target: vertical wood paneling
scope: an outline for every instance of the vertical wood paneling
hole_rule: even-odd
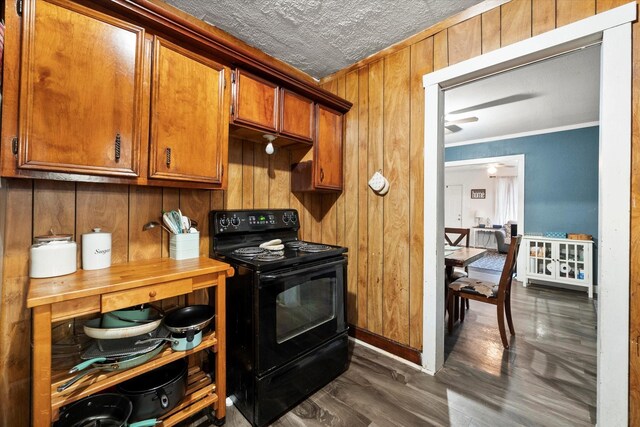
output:
[[[595,14],[595,0],[556,0],[556,27],[560,27],[585,18]]]
[[[495,8],[483,14],[482,15],[482,52],[483,54],[499,48],[501,41],[501,31],[500,27],[501,13],[500,8]]]
[[[552,30],[556,27],[556,0],[532,0],[532,36],[537,35]]]
[[[259,145],[254,151],[254,160],[253,203],[254,209],[263,209],[269,207],[269,188],[270,184],[269,173],[269,167],[270,157],[264,150],[264,145]]]
[[[99,227],[104,231],[112,233],[112,264],[128,262],[128,223],[129,209],[128,199],[129,187],[122,185],[111,185],[87,183],[78,183],[76,199],[76,235],[91,232],[93,228]],[[78,240],[78,252],[81,253],[81,241]]]
[[[449,66],[448,49],[448,44],[447,29],[441,31],[434,36],[434,70],[438,70],[445,67]]]
[[[411,46],[411,106],[410,139],[410,167],[409,171],[410,187],[409,195],[410,257],[410,271],[409,320],[410,346],[418,349],[422,347],[422,323],[423,313],[422,309],[423,287],[423,248],[424,244],[423,221],[424,185],[423,181],[424,171],[424,90],[422,82],[422,77],[433,70],[433,38],[429,38]]]
[[[369,161],[368,146],[369,124],[368,116],[369,108],[369,67],[365,66],[358,70],[358,100],[356,105],[358,110],[358,151],[358,227],[358,239],[357,254],[358,258],[357,279],[357,325],[367,329],[368,279],[368,199],[370,190],[368,186],[369,174],[368,159]]]
[[[531,24],[532,20],[531,11],[531,0],[513,0],[501,6],[501,46],[505,46],[531,37]]]
[[[162,236],[165,232],[160,226],[146,231],[142,230],[143,225],[151,221],[161,221],[162,200],[162,188],[130,186],[129,195],[129,261],[145,259],[150,259],[162,257]]]
[[[410,116],[410,49],[406,48],[385,58],[384,81],[384,169],[391,186],[389,193],[384,197],[384,228],[383,321],[383,330],[386,337],[403,344],[409,344],[409,223],[398,218],[409,218],[409,177],[405,170],[410,161],[409,148],[410,136],[409,132]],[[478,31],[478,50],[480,45],[479,19],[477,19]]]
[[[383,333],[382,295],[383,283],[383,202],[382,198],[372,192],[368,192],[368,262],[367,319],[369,331],[379,334]],[[384,165],[383,149],[384,127],[384,111],[383,107],[384,85],[384,61],[382,60],[369,65],[369,125],[368,160],[368,175],[371,176],[375,171],[383,169]]]
[[[243,141],[242,144],[242,209],[252,209],[254,200],[254,151],[257,144],[251,141]]]
[[[58,234],[70,234],[74,235],[74,240],[80,239],[80,236],[75,236],[75,183],[54,181],[39,180],[34,182],[33,231],[34,236],[49,234],[51,229]]]
[[[343,194],[347,214],[345,220],[345,245],[350,249],[348,269],[348,280],[347,287],[348,295],[347,308],[348,322],[358,325],[358,320],[361,316],[360,309],[364,309],[366,314],[366,307],[358,306],[358,274],[360,261],[358,247],[358,194],[359,148],[358,131],[359,121],[358,94],[359,90],[358,71],[346,74],[346,91],[345,98],[354,104],[345,117],[346,125],[344,142],[345,146],[345,186]]]
[[[450,27],[448,30],[448,57],[449,65],[454,64],[479,55],[482,53],[482,43],[481,16],[477,16]]]
[[[242,141],[235,138],[230,138],[229,142],[228,157],[229,155],[228,168],[228,182],[227,191],[225,191],[225,203],[226,209],[242,209],[243,205],[243,145]]]
[[[0,391],[4,397],[0,402],[0,425],[23,427],[29,426],[30,390],[30,343],[31,335],[30,312],[25,303],[26,299],[28,279],[29,248],[32,241],[32,217],[33,199],[32,180],[3,180],[0,190],[0,224],[2,235],[3,262],[2,267],[2,285],[0,289]]]
[[[285,150],[279,150],[271,156],[271,170],[269,176],[270,180],[269,193],[269,208],[287,208],[291,205],[289,204],[290,184],[290,160],[289,151]]]
[[[175,188],[162,188],[162,212],[174,210],[179,208],[179,190]],[[169,257],[169,253],[170,237],[168,233],[163,230],[162,234],[162,257]]]
[[[600,13],[628,3],[629,3],[629,0],[596,0],[596,13]]]
[[[322,195],[318,194],[313,194],[309,193],[306,199],[308,201],[306,206],[310,206],[310,212],[311,220],[307,220],[311,223],[310,235],[312,241],[317,242],[322,242],[322,219],[323,215],[322,208]]]
[[[180,189],[180,209],[183,215],[195,220],[199,223],[200,241],[200,256],[207,256],[209,253],[209,238],[208,215],[211,209],[210,202],[210,190]]]

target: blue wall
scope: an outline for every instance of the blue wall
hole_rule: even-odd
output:
[[[599,126],[581,129],[463,146],[445,148],[445,161],[451,161],[521,154],[525,154],[525,233],[532,233],[550,231],[570,232],[592,234],[597,243],[598,225],[598,162]]]

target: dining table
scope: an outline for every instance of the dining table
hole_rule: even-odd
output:
[[[455,246],[445,246],[444,259],[445,257],[445,284],[446,288],[445,295],[445,307],[447,307],[446,303],[448,296],[448,286],[450,282],[451,284],[454,267],[464,268],[486,255],[488,251],[484,248],[479,248]],[[459,317],[459,311],[464,309],[461,303],[459,310],[457,301],[454,303],[455,311],[453,314],[455,320],[457,321]]]

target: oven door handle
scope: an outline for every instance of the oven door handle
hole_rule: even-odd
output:
[[[260,275],[260,281],[272,281],[280,279],[285,279],[288,277],[301,275],[309,272],[326,270],[336,266],[337,265],[345,263],[345,259],[341,259],[335,261],[314,266],[300,269],[296,269],[285,273],[280,274]]]

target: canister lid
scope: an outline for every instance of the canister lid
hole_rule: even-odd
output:
[[[61,242],[67,241],[71,241],[73,236],[70,234],[48,234],[50,235],[34,236],[34,242],[37,243]]]
[[[103,231],[102,230],[100,227],[95,227],[97,228],[93,228],[91,233],[85,233],[88,234],[111,234],[111,233]]]

